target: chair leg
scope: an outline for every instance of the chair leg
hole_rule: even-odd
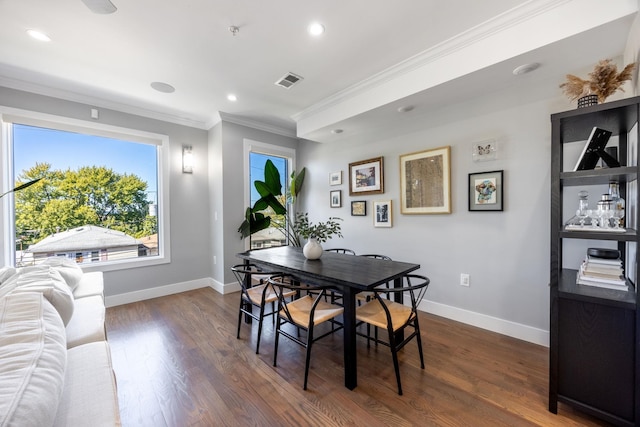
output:
[[[423,351],[421,339],[420,329],[417,317],[415,320],[415,324],[416,336],[419,353],[421,365],[421,369],[425,369]]]
[[[241,296],[240,302],[238,320],[237,335],[237,339],[241,338],[240,337],[240,333],[243,312],[242,310],[244,301],[242,297]]]
[[[397,354],[398,350],[396,344],[393,330],[389,330],[389,342],[392,355],[397,382],[398,388],[398,394],[401,395],[403,394],[402,391],[398,359]]]
[[[303,390],[307,390],[308,375],[310,366],[310,360],[311,350],[313,342],[313,326],[311,326],[308,331],[306,350],[306,354],[305,369],[304,379]]]
[[[261,339],[261,335],[263,323],[264,309],[264,303],[260,308],[260,310],[258,322],[257,343],[256,344],[256,354],[259,354],[259,348]]]
[[[276,321],[275,337],[274,344],[274,358],[273,367],[277,366],[277,359],[278,347],[280,331],[281,321],[279,315]]]

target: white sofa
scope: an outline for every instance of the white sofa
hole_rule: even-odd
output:
[[[8,267],[0,268],[0,385],[0,427],[59,426],[71,427],[80,426],[120,426],[116,385],[105,328],[105,311],[102,273],[84,273],[73,261],[62,258],[51,258],[42,265],[17,269]]]

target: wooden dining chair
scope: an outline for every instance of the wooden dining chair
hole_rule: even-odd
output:
[[[403,277],[403,287],[384,288],[375,289],[373,299],[356,308],[356,320],[387,330],[388,334],[388,341],[376,340],[381,344],[390,347],[396,376],[399,396],[403,394],[402,389],[397,352],[414,338],[416,338],[420,357],[421,368],[424,369],[424,361],[417,308],[424,296],[430,282],[428,278],[420,275],[408,274]],[[395,295],[399,293],[406,293],[410,298],[410,305],[406,305],[384,298],[388,295]],[[396,339],[396,334],[408,328],[412,328],[411,333],[400,342]],[[367,335],[367,345],[373,339]]]
[[[333,329],[316,337],[316,327],[325,322],[333,322],[335,318],[343,313],[344,307],[326,302],[324,298],[328,291],[327,287],[314,286],[302,283],[292,275],[278,274],[269,278],[268,283],[274,288],[278,301],[278,314],[276,324],[276,329],[273,367],[277,366],[277,359],[279,339],[281,335],[286,337],[300,345],[306,349],[306,356],[303,389],[307,389],[308,376],[312,346],[315,341],[333,333]],[[300,297],[287,302],[286,296],[291,291]],[[289,323],[297,329],[295,334],[284,328]],[[306,330],[306,338],[300,338],[300,329]],[[340,323],[336,330],[343,328]],[[314,291],[310,295],[309,291]]]
[[[275,304],[277,300],[277,296],[272,286],[267,283],[268,278],[273,274],[259,269],[255,264],[238,264],[231,268],[241,288],[241,295],[238,316],[237,339],[240,339],[240,334],[243,314],[250,317],[258,322],[258,327],[256,345],[256,354],[259,354],[261,335],[264,317],[276,315]],[[268,304],[272,305],[270,311],[265,312],[265,309]],[[296,292],[290,292],[284,296],[291,297]],[[258,314],[255,313],[254,307],[258,310]]]

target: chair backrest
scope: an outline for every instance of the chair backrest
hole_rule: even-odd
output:
[[[391,261],[391,258],[385,255],[373,254],[363,254],[358,256],[364,257],[378,259]]]
[[[375,298],[380,302],[386,314],[388,325],[392,322],[392,317],[387,305],[391,295],[399,293],[406,293],[409,295],[411,304],[411,315],[406,320],[405,324],[412,320],[414,316],[417,316],[417,312],[418,306],[422,300],[430,283],[430,279],[424,276],[413,274],[407,274],[402,278],[403,287],[381,288],[374,289]],[[385,298],[380,297],[384,293],[387,297],[385,304]],[[392,325],[397,329],[400,325]]]
[[[327,249],[324,251],[352,255],[356,255],[355,251],[351,250],[352,249],[338,248],[333,248],[331,249]]]
[[[255,264],[238,264],[231,267],[233,273],[240,285],[242,294],[245,300],[252,301],[248,292],[248,288],[258,285],[265,284],[270,276],[275,273],[266,272],[261,269]],[[262,292],[262,299],[263,302],[267,291],[267,287],[265,287]]]
[[[320,301],[324,299],[327,294],[329,287],[310,285],[301,281],[293,275],[281,273],[271,275],[267,282],[273,287],[278,299],[278,311],[283,311],[290,322],[295,323],[287,305],[286,296],[288,291],[296,291],[300,295],[305,292],[308,294],[303,296],[312,298],[313,302],[309,319],[313,319],[316,308]]]

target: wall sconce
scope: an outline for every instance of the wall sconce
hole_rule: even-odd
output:
[[[182,150],[182,173],[193,173],[193,161],[192,146],[183,145]]]

